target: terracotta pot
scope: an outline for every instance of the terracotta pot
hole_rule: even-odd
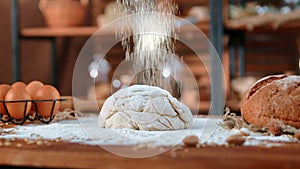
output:
[[[59,27],[68,27],[81,26],[84,22],[84,18],[85,20],[88,5],[89,1],[87,0],[40,0],[39,4],[39,8],[43,15],[45,19],[47,26],[56,28]]]

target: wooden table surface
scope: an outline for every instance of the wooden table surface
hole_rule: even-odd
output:
[[[279,147],[267,148],[269,147],[239,146],[232,147],[224,146],[208,146],[192,147],[176,146],[166,151],[160,151],[165,147],[150,148],[146,148],[142,146],[111,146],[103,148],[99,146],[74,143],[58,140],[45,140],[49,143],[38,145],[36,141],[28,145],[28,140],[24,139],[8,140],[0,139],[0,166],[8,167],[26,167],[33,168],[37,167],[50,168],[93,168],[116,169],[193,169],[261,169],[274,168],[287,169],[300,169],[300,142],[296,143],[286,143]],[[145,158],[130,158],[118,156],[107,151],[107,148],[111,149],[118,149],[118,152],[127,152],[146,153],[159,151],[164,152],[156,156]],[[10,128],[15,126],[12,124],[1,126],[1,128]],[[0,135],[6,134],[3,130]],[[9,145],[5,145],[5,142],[9,142]],[[213,118],[220,118],[218,116]]]
[[[29,145],[24,143],[22,147],[17,147],[16,144],[24,141],[20,140],[11,142],[13,143],[9,146],[4,146],[0,147],[0,165],[5,166],[39,167],[60,168],[104,168],[145,169],[172,169],[194,168],[201,169],[212,168],[237,169],[270,168],[274,169],[276,168],[285,169],[289,168],[294,169],[300,168],[300,144],[295,143],[280,147],[267,148],[261,147],[248,147],[244,146],[238,147],[209,147],[191,148],[183,147],[179,149],[170,150],[160,155],[149,158],[131,158],[121,157],[110,153],[98,146],[91,146],[74,143],[58,142],[51,142],[50,145],[39,145],[33,144]],[[115,146],[114,148],[122,150],[138,151],[132,147]],[[144,151],[158,151],[155,149],[137,149]]]

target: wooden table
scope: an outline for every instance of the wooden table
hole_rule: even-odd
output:
[[[10,147],[0,147],[1,154],[0,165],[5,166],[50,167],[48,168],[106,168],[151,169],[165,169],[170,168],[174,169],[191,168],[199,169],[212,168],[234,168],[238,169],[281,168],[291,168],[296,169],[300,167],[300,144],[292,144],[281,147],[270,148],[252,147],[213,147],[191,148],[184,148],[176,150],[171,150],[158,156],[147,158],[128,158],[117,156],[108,152],[97,146],[91,146],[72,143],[60,142],[52,142],[49,146],[43,145],[39,146],[35,145],[29,145],[23,144],[23,147],[15,147],[16,141]],[[120,149],[130,149],[135,150],[130,147],[120,147]],[[156,151],[152,149],[145,149],[145,151]]]
[[[186,147],[178,145],[167,151],[161,151],[162,148],[169,148],[167,147],[145,148],[145,146],[111,146],[103,147],[92,145],[88,145],[68,142],[60,140],[47,140],[48,144],[44,143],[40,145],[35,142],[31,144],[22,139],[13,140],[9,141],[10,145],[5,145],[6,140],[0,139],[0,166],[8,167],[29,167],[66,168],[87,168],[136,169],[169,169],[180,169],[184,168],[189,169],[218,169],[222,168],[243,169],[277,168],[284,169],[296,169],[300,168],[300,142],[296,143],[286,143],[279,147],[267,148],[269,147],[239,146],[232,147],[224,146],[214,146]],[[130,158],[118,156],[107,151],[108,147],[111,150],[116,148],[120,152],[130,151],[148,152],[158,151],[165,152],[149,158]],[[8,129],[15,126],[10,124],[2,126]],[[218,116],[214,118],[220,118]]]

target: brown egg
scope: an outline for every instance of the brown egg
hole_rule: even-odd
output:
[[[14,88],[15,87],[19,87],[26,88],[26,84],[25,83],[21,81],[18,81],[14,83],[10,86]]]
[[[35,80],[36,81],[32,81],[28,84],[27,85],[25,89],[26,89],[26,91],[30,94],[32,98],[34,98],[37,91],[40,87],[44,85],[42,82]],[[35,114],[36,110],[35,111],[35,106],[33,106],[32,105],[30,114],[33,115]]]
[[[60,99],[60,95],[56,88],[50,85],[44,85],[38,89],[35,95],[34,100],[49,100]],[[53,104],[53,102],[51,101],[46,101],[42,102],[37,102],[37,110],[40,115],[45,118],[49,118],[50,116]],[[60,103],[61,102],[57,101],[53,110],[53,115],[54,115],[58,112],[60,104]]]
[[[1,86],[0,84],[0,100],[5,100],[5,97],[7,93],[12,87],[10,85],[6,84],[2,84]],[[4,106],[3,102],[0,102],[0,113],[3,114],[7,114],[6,111],[5,107]]]
[[[25,87],[27,88],[25,88],[27,92],[31,95],[32,98],[34,98],[37,91],[40,87],[44,85],[42,82],[38,81],[34,80],[36,81],[32,81]]]
[[[29,102],[28,101],[26,111],[25,108],[26,102],[9,102],[11,103],[6,103],[8,111],[11,116],[16,119],[23,119],[24,117],[24,111],[25,109],[25,114],[26,116],[29,112],[31,108],[32,102]],[[21,86],[16,86],[18,87],[14,87],[9,90],[6,95],[5,98],[6,101],[18,101],[27,100],[31,100],[31,97],[29,93]]]

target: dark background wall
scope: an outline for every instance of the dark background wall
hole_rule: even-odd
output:
[[[250,34],[246,36],[246,75],[263,76],[270,74],[280,73],[291,70],[294,71],[298,69],[299,49],[296,44],[296,37],[294,33],[282,34],[275,32],[276,33],[262,34]],[[51,79],[50,50],[50,43],[45,40],[21,40],[21,80],[27,83],[32,80],[39,80],[45,83],[50,83]],[[59,38],[57,39],[59,70],[59,82],[58,86],[62,95],[72,95],[72,77],[73,69],[77,56],[88,37],[71,37],[73,38],[65,39]],[[11,36],[11,13],[10,9],[11,4],[11,0],[0,0],[0,12],[1,10],[0,20],[0,83],[13,83],[12,74],[12,59]],[[45,26],[44,20],[42,15],[38,8],[39,0],[19,0],[20,12],[20,23],[21,27]],[[113,0],[90,0],[95,3],[91,8],[89,16],[85,24],[96,25],[94,15],[103,12],[104,5]],[[200,0],[190,0],[188,1],[178,0],[180,9],[192,2],[200,2]],[[204,5],[208,5],[206,2]]]
[[[27,83],[33,80],[39,80],[45,83],[51,83],[51,65],[50,54],[51,50],[50,42],[46,40],[23,40],[20,42],[21,50],[21,80]],[[82,47],[88,38],[89,37],[73,37],[71,38],[58,38],[57,41],[59,70],[59,80],[58,87],[62,95],[72,95],[72,78],[73,68],[77,57]],[[12,67],[11,22],[11,0],[0,0],[0,9],[1,13],[0,18],[0,52],[1,50],[0,59],[0,83],[13,83],[12,71]],[[38,7],[39,0],[19,0],[19,7],[20,27],[38,27],[45,26],[45,21]],[[96,25],[96,16],[104,11],[105,5],[114,0],[90,0],[91,5],[87,16],[85,25]],[[207,1],[192,0],[187,3],[181,0],[178,2],[181,8],[186,6],[189,7],[196,4],[203,4],[207,5]]]

